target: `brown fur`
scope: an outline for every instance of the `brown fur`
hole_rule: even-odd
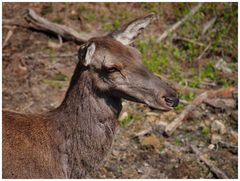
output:
[[[177,99],[177,94],[169,85],[152,74],[141,64],[140,55],[134,48],[124,45],[110,37],[91,38],[80,50],[79,55],[79,62],[72,77],[69,88],[61,105],[57,108],[46,113],[38,114],[23,114],[7,111],[3,111],[3,178],[83,178],[89,173],[97,169],[106,156],[110,149],[114,136],[118,117],[121,110],[121,98],[143,103],[155,108],[169,111],[170,107],[163,98],[168,97]],[[86,64],[84,56],[88,55],[92,58]],[[92,49],[92,43],[96,47],[93,54],[89,53]]]
[[[120,99],[110,97],[106,95],[93,92],[91,82],[87,71],[82,69],[79,64],[76,69],[70,87],[62,104],[56,109],[45,114],[33,115],[26,115],[7,111],[3,111],[3,178],[79,178],[84,177],[87,173],[96,169],[106,155],[111,146],[112,141],[115,130],[117,118],[121,109]]]
[[[38,115],[25,115],[18,113],[7,111],[3,111],[3,178],[53,178],[58,173],[52,173],[52,171],[57,172],[56,167],[53,160],[53,153],[50,146],[51,141],[48,134],[47,130],[46,123],[42,116]],[[33,170],[38,170],[37,172]]]

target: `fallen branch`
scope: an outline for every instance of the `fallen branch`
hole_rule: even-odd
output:
[[[193,8],[185,17],[176,23],[167,30],[162,34],[161,35],[157,40],[159,42],[160,42],[165,39],[168,35],[174,31],[182,24],[192,16],[201,8],[202,4],[203,3],[198,3],[198,5]]]
[[[238,146],[237,145],[233,145],[226,142],[220,141],[218,144],[223,147],[230,148],[238,148]]]
[[[52,55],[48,55],[41,53],[35,54],[37,53],[31,53],[33,54],[28,54],[25,56],[22,57],[27,58],[60,58],[73,57],[77,59],[78,54],[76,53],[67,53]]]
[[[211,44],[210,42],[205,48],[202,53],[198,56],[196,60],[198,61],[202,59],[202,58],[208,50],[210,48]]]
[[[211,43],[209,43],[204,49],[202,53],[198,56],[194,62],[196,62],[198,69],[197,68],[198,74],[198,76],[201,77],[201,73],[200,69],[201,69],[203,65],[202,66],[202,62],[204,59],[203,58],[204,56],[207,52],[211,45]]]
[[[10,29],[7,34],[5,39],[4,40],[3,45],[3,49],[7,44],[7,43],[13,34],[13,32],[15,28],[16,27],[14,27]]]
[[[236,104],[236,100],[232,99],[223,99],[218,98],[214,99],[208,99],[203,102],[215,108],[223,110],[229,109],[233,109],[236,108],[237,102]]]
[[[179,102],[184,105],[188,105],[189,103],[189,102],[183,99],[180,99]]]
[[[188,105],[186,107],[181,113],[181,114],[176,117],[170,124],[166,126],[165,130],[165,134],[168,136],[170,136],[181,124],[182,126],[183,120],[184,120],[188,117],[195,108],[208,99],[219,98],[233,98],[233,96],[235,89],[234,87],[228,87],[230,88],[225,88],[217,90],[210,90],[203,93],[198,96]]]
[[[7,25],[23,27],[24,28],[31,28],[36,30],[45,32],[49,33],[49,32],[60,36],[64,39],[66,40],[75,42],[77,44],[81,44],[85,42],[89,37],[88,35],[84,35],[80,34],[74,30],[64,25],[57,24],[49,21],[42,17],[41,17],[35,13],[35,11],[31,9],[27,9],[23,16],[24,16],[24,18],[25,22],[17,20],[3,20],[3,26]]]
[[[184,41],[185,42],[190,43],[194,45],[196,45],[200,47],[205,47],[207,46],[203,43],[196,41],[192,39],[186,38],[187,37],[174,36],[173,39],[174,42]]]
[[[223,179],[228,179],[228,176],[221,170],[211,163],[208,159],[204,157],[202,153],[200,152],[196,146],[192,145],[191,144],[191,148],[193,151],[198,157],[198,158],[206,164],[212,173],[214,173],[218,178]]]
[[[61,59],[59,58],[64,58],[68,57],[73,58],[77,61],[78,61],[78,54],[76,53],[66,53],[51,55],[46,54],[42,53],[30,53],[32,54],[28,54],[24,56],[22,55],[20,56],[24,59],[43,59],[56,58]],[[9,53],[8,53],[4,53],[3,52],[2,57],[9,57],[13,55]]]

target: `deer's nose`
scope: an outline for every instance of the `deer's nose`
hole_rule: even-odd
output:
[[[172,107],[176,107],[177,106],[179,102],[179,98],[177,97],[165,97],[165,100],[168,106]]]

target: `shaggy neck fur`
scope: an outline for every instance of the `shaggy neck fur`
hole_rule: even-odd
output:
[[[91,76],[88,70],[78,65],[73,76],[64,100],[58,108],[50,113],[51,116],[57,124],[53,126],[58,129],[55,132],[54,138],[59,146],[57,156],[61,163],[63,173],[66,178],[81,178],[91,171],[97,168],[110,149],[115,131],[117,118],[121,110],[121,99],[106,95],[95,90],[92,83]]]

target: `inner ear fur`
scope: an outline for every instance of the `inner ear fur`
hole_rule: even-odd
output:
[[[81,46],[80,47],[78,53],[79,62],[80,60],[81,62],[84,66],[89,66],[87,65],[91,64],[93,58],[94,52],[95,54],[96,47],[95,43],[91,42],[90,43],[86,43]]]
[[[107,35],[115,39],[125,45],[128,45],[132,43],[141,32],[144,29],[150,24],[154,17],[154,13],[150,13],[152,14],[135,19],[132,21],[128,23],[123,25],[118,29],[114,30]]]

